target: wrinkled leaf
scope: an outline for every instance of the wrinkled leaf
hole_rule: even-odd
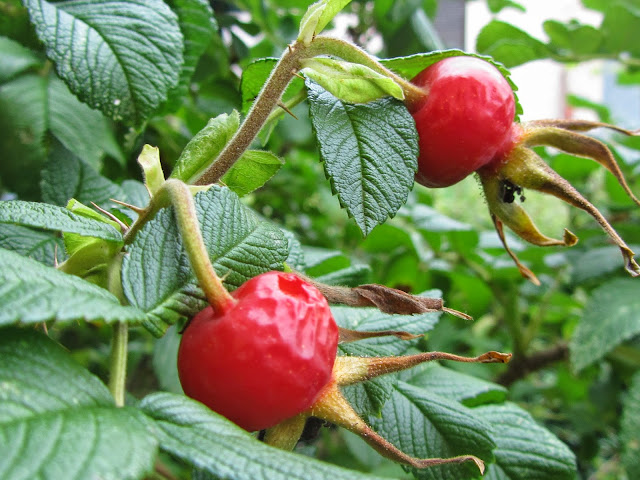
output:
[[[122,274],[124,292],[131,304],[149,313],[145,326],[160,337],[167,327],[181,319],[193,315],[206,305],[202,292],[196,285],[171,209],[162,209],[154,219],[146,224],[136,236],[123,263]],[[215,186],[196,195],[195,202],[205,244],[218,275],[223,279],[228,288],[236,288],[250,278],[268,270],[283,269],[283,263],[288,256],[287,241],[279,229],[266,222],[259,222],[252,212],[242,205],[237,196],[227,188]]]
[[[341,203],[365,235],[388,218],[393,217],[406,200],[413,186],[418,154],[417,135],[413,119],[402,103],[392,98],[386,98],[366,104],[353,105],[342,102],[314,82],[307,80],[311,116],[326,174]]]
[[[492,480],[509,480],[524,479],[531,480],[564,479],[568,480],[576,478],[576,466],[574,453],[550,432],[536,423],[528,413],[514,404],[509,403],[505,404],[481,406],[472,410],[478,418],[490,425],[489,433],[497,447],[494,451],[496,462],[488,466],[486,478]]]
[[[15,480],[27,480],[37,478],[79,480],[90,478],[113,479],[140,479],[153,468],[157,445],[156,439],[148,433],[149,420],[137,410],[130,408],[116,408],[108,390],[97,378],[73,362],[67,352],[44,335],[32,331],[5,329],[0,339],[0,433],[0,477]]]
[[[111,242],[122,242],[122,234],[109,224],[77,215],[67,209],[53,205],[17,200],[0,202],[0,223],[19,225],[53,231],[59,231],[78,234],[83,236],[99,238]]]
[[[33,0],[24,1],[39,38],[46,46],[47,54],[56,64],[58,73],[77,96],[93,108],[99,109],[111,118],[135,124],[142,123],[167,97],[168,91],[177,85],[183,62],[183,38],[175,15],[162,0],[136,0],[125,2],[106,0],[91,2],[77,2],[71,1],[53,2]]]
[[[323,480],[330,478],[337,480],[380,480],[379,478],[324,463],[308,457],[291,453],[269,446],[259,441],[247,432],[202,405],[184,396],[165,393],[157,393],[144,398],[140,406],[148,416],[154,419],[159,432],[160,448],[171,455],[216,477],[232,480],[253,480],[262,478],[272,480]]]
[[[134,307],[122,306],[116,297],[106,290],[79,278],[62,272],[8,250],[0,249],[0,325],[21,324],[30,324],[53,320],[60,322],[83,321],[93,322],[104,321],[109,323],[119,321],[131,323],[140,323],[144,318],[144,313]]]
[[[571,364],[576,371],[580,371],[589,365],[600,360],[612,350],[621,343],[640,333],[640,297],[638,297],[637,281],[627,278],[613,280],[603,284],[595,290],[585,308],[584,315],[575,330],[569,345]]]

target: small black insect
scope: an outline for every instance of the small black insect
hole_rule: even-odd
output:
[[[515,200],[517,194],[521,202],[525,202],[525,198],[523,188],[514,184],[508,180],[503,180],[501,187],[501,195],[503,203],[513,203]]]

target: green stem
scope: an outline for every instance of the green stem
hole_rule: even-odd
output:
[[[414,85],[385,67],[376,59],[365,51],[351,43],[330,37],[317,36],[308,44],[298,41],[288,46],[271,73],[240,127],[213,163],[201,175],[194,183],[198,185],[205,185],[218,182],[249,147],[269,118],[273,110],[281,100],[282,95],[293,77],[301,69],[300,60],[321,55],[332,55],[353,63],[359,63],[391,78],[402,87],[405,97],[405,104],[410,105],[422,99],[426,94],[425,90]]]
[[[293,77],[300,68],[299,61],[306,56],[308,47],[300,42],[296,42],[286,48],[248,113],[242,124],[211,166],[205,170],[195,182],[198,186],[218,182],[223,175],[235,163],[251,144],[260,131],[273,109],[279,103],[283,93]]]
[[[127,357],[128,333],[128,325],[124,322],[118,322],[113,325],[110,365],[110,371],[109,388],[117,407],[123,407],[125,403],[126,379]]]
[[[209,255],[203,240],[192,194],[188,186],[182,182],[174,179],[169,179],[164,183],[162,189],[169,195],[181,236],[194,273],[210,305],[217,311],[221,311],[235,301],[223,285],[216,273],[210,260]]]
[[[203,241],[192,192],[186,184],[176,179],[169,179],[164,183],[152,198],[147,208],[139,214],[138,218],[124,237],[125,244],[131,243],[136,234],[145,223],[152,219],[162,207],[173,206],[178,228],[193,270],[199,284],[211,306],[217,311],[223,310],[226,306],[235,301],[225,288],[216,273],[211,262],[205,245]]]

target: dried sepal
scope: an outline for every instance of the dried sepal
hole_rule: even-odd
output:
[[[468,363],[505,363],[510,361],[512,354],[490,351],[476,357],[465,357],[444,352],[425,352],[419,354],[395,357],[337,357],[333,369],[332,379],[322,390],[310,408],[302,413],[266,430],[264,441],[270,445],[289,450],[294,448],[302,433],[307,420],[312,417],[327,421],[347,429],[360,436],[381,455],[392,460],[415,468],[422,469],[437,465],[473,462],[482,473],[484,473],[484,464],[482,460],[472,455],[466,455],[449,458],[431,458],[423,459],[415,458],[405,453],[378,434],[359,416],[340,391],[340,387],[363,382],[378,376],[411,368],[425,362],[437,360],[449,360]]]
[[[502,221],[494,214],[492,212],[491,216],[495,229],[504,248],[507,253],[513,260],[522,276],[538,286],[542,284],[534,273],[529,268],[522,264],[517,256],[508,245],[506,238],[504,234],[503,225]]]
[[[523,125],[525,129],[540,127],[553,127],[576,132],[587,132],[599,128],[603,128],[627,135],[631,136],[639,134],[640,130],[629,130],[613,125],[601,122],[576,119],[542,119],[527,122]]]
[[[609,148],[599,140],[561,127],[548,126],[546,127],[525,127],[521,141],[523,146],[531,147],[544,145],[554,147],[567,153],[591,159],[597,162],[612,173],[625,192],[636,204],[640,206],[640,201],[633,193],[628,185],[618,164]],[[604,124],[598,124],[598,126],[604,126],[629,135],[633,133],[626,130]]]
[[[474,463],[483,474],[485,467],[482,460],[472,455],[467,455],[449,458],[437,458],[419,459],[411,456],[402,451],[378,434],[358,415],[340,391],[335,381],[326,387],[319,398],[309,412],[313,416],[323,419],[340,426],[358,435],[362,438],[381,455],[394,461],[419,469],[445,464],[456,464],[470,461]]]
[[[365,357],[345,356],[337,357],[334,365],[333,374],[335,382],[340,386],[345,386],[366,381],[379,376],[408,369],[423,363],[440,360],[447,360],[466,363],[508,363],[513,354],[490,351],[475,357],[466,357],[444,352],[425,352],[412,355],[384,357]]]
[[[410,340],[418,338],[422,336],[403,331],[383,330],[385,331],[361,331],[348,329],[339,327],[339,343],[348,343],[364,339],[388,336],[394,336],[402,340]]]
[[[346,305],[356,307],[377,307],[382,313],[407,315],[434,312],[445,312],[466,319],[472,319],[467,314],[445,307],[442,299],[417,296],[400,290],[377,284],[367,284],[352,288],[348,287],[327,285],[316,281],[299,273],[296,274],[300,276],[320,290],[330,303]]]
[[[516,204],[514,192],[519,193],[525,188],[552,195],[590,214],[620,249],[625,261],[625,269],[633,276],[640,276],[640,268],[634,259],[634,253],[626,244],[600,212],[568,182],[547,165],[535,152],[524,146],[518,144],[504,162],[479,170],[479,174],[491,213],[522,238],[531,243],[542,246],[559,245],[571,246],[577,242],[577,237],[566,229],[563,240],[552,239],[540,233],[522,207]],[[507,185],[510,190],[504,190]]]

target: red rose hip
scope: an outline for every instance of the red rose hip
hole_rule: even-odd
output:
[[[467,56],[447,57],[430,66],[413,78],[411,82],[425,89],[425,97],[407,106],[416,122],[420,150],[416,180],[427,187],[444,187],[453,185],[492,160],[495,156],[509,151],[513,142],[512,126],[515,112],[515,99],[510,85],[496,67],[481,59]]]
[[[278,272],[268,272],[251,279],[231,294],[236,299],[219,312],[207,307],[193,318],[183,333],[178,355],[178,368],[180,380],[185,393],[249,431],[265,429],[306,410],[311,406],[324,386],[331,380],[338,342],[338,329],[325,298],[316,288],[293,274]]]

